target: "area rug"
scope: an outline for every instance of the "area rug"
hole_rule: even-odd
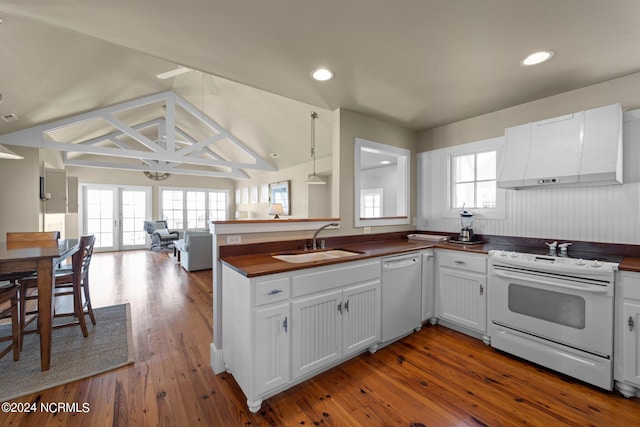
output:
[[[134,356],[129,303],[93,309],[97,325],[92,325],[87,315],[89,337],[83,337],[80,327],[70,327],[53,330],[52,339],[51,368],[47,371],[40,371],[40,350],[38,333],[25,335],[25,340],[19,361],[13,362],[12,351],[0,360],[0,402],[4,402],[15,398],[88,377],[133,363]],[[10,325],[1,325],[0,336],[10,335]],[[65,319],[54,319],[54,323],[59,320],[65,321]]]

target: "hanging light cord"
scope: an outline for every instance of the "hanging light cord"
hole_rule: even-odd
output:
[[[317,175],[316,174],[315,163],[315,119],[319,118],[316,112],[312,112],[311,115],[311,149],[310,153],[313,160],[313,176]]]

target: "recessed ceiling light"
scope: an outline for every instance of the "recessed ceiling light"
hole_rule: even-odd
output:
[[[380,164],[385,165],[387,165],[391,163],[391,162],[387,160],[384,160],[380,162]]]
[[[554,51],[541,51],[530,54],[519,62],[523,66],[527,66],[536,65],[547,61],[551,59],[554,55]]]
[[[319,81],[326,81],[331,79],[334,77],[334,73],[332,71],[325,68],[319,68],[311,73],[312,78]]]

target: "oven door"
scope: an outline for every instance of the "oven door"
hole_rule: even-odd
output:
[[[489,292],[491,322],[548,340],[605,357],[611,357],[613,344],[613,284],[593,284],[586,280],[573,280],[565,276],[525,271],[492,265]]]

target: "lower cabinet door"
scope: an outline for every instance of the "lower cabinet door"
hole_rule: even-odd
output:
[[[342,290],[337,290],[305,298],[300,298],[292,302],[292,336],[293,379],[314,371],[342,357],[341,347],[342,341],[342,317],[340,313],[342,305]]]
[[[290,325],[289,302],[277,305],[271,305],[255,310],[255,368],[256,394],[260,395],[290,381]]]
[[[343,296],[342,313],[343,319],[343,351],[345,356],[371,346],[380,340],[381,334],[381,283],[379,279],[375,281],[353,286],[343,289]]]
[[[481,332],[486,334],[486,276],[480,274],[463,271],[458,271],[440,267],[437,288],[437,296],[438,300],[437,307],[438,317],[468,328]]]
[[[636,304],[628,302],[624,302],[623,309],[623,325],[620,325],[623,331],[622,335],[623,349],[623,371],[624,379],[640,387],[640,304]]]

